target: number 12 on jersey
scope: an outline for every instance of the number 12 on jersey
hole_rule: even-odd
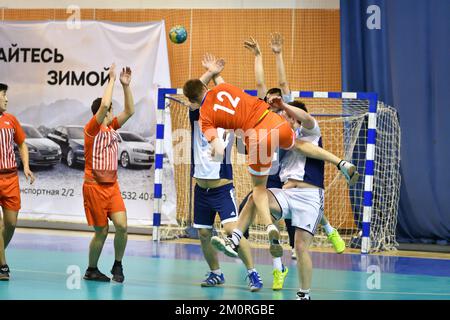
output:
[[[230,102],[231,105],[234,109],[225,106],[217,104],[214,104],[213,110],[215,111],[220,110],[224,111],[234,116],[235,112],[234,108],[235,109],[240,101],[240,97],[233,98],[228,92],[224,91],[220,91],[217,95],[217,99],[221,102],[225,102],[223,96],[227,97],[227,98]]]

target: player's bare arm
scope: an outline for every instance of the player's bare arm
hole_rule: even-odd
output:
[[[217,60],[214,56],[208,53],[203,57],[202,61],[202,65],[206,70],[207,71],[214,72],[216,66],[214,66]],[[218,85],[225,82],[220,73],[219,73],[212,75],[212,81],[213,79],[215,85]]]
[[[114,83],[116,78],[115,71],[115,64],[113,63],[109,69],[109,80],[103,96],[102,98],[100,107],[95,116],[98,124],[102,124],[112,104],[112,98]]]
[[[280,33],[271,34],[270,46],[272,51],[275,55],[276,61],[276,66],[279,84],[283,95],[287,95],[290,94],[290,90],[287,79],[286,74],[285,68],[282,55],[282,51],[283,39]]]
[[[217,58],[212,55],[208,53],[207,52],[203,58],[202,63],[202,65],[206,68],[207,68],[206,72],[200,77],[200,80],[206,85],[216,76],[220,74],[224,68],[225,64],[225,60],[221,58]]]
[[[281,97],[277,96],[273,96],[269,99],[269,103],[271,106],[284,111],[291,117],[301,122],[302,126],[307,129],[313,129],[315,126],[315,120],[310,114],[299,108],[294,107],[289,105],[283,101]]]
[[[257,91],[257,96],[262,99],[266,96],[267,89],[264,78],[264,74],[263,61],[261,51],[258,42],[252,37],[244,42],[244,47],[252,52],[255,56],[255,75]]]
[[[119,79],[122,85],[124,93],[124,111],[120,113],[117,117],[118,122],[121,127],[134,113],[135,111],[133,96],[130,87],[132,73],[131,68],[127,67],[122,69]]]
[[[24,174],[27,181],[31,184],[35,181],[35,177],[29,167],[29,155],[28,148],[25,142],[23,142],[19,145],[18,145],[20,156],[22,161]]]

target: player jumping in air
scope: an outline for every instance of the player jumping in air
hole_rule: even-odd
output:
[[[219,215],[225,234],[230,235],[235,227],[239,212],[236,203],[233,181],[233,173],[230,158],[234,137],[232,133],[226,135],[224,129],[218,128],[218,137],[226,147],[223,162],[214,162],[209,159],[210,147],[200,129],[198,122],[200,115],[199,104],[191,104],[189,111],[189,116],[192,134],[191,143],[191,150],[193,157],[191,172],[196,181],[194,196],[194,226],[198,231],[204,257],[210,269],[206,279],[201,283],[201,287],[213,287],[225,283],[225,277],[220,267],[217,252],[211,245],[211,240],[216,211]],[[254,267],[249,243],[247,239],[243,238],[240,245],[239,256],[246,267],[250,291],[258,291],[262,288],[263,284],[260,276]],[[202,61],[202,65],[207,69],[214,68],[215,57],[207,54]],[[212,80],[221,81],[219,74]]]
[[[217,68],[209,70],[202,80],[198,79],[191,79],[184,84],[183,91],[191,103],[196,103],[200,105],[200,127],[207,141],[211,144],[213,157],[218,161],[222,161],[224,154],[224,146],[218,137],[217,128],[233,129],[240,137],[244,139],[248,155],[248,167],[251,177],[253,188],[253,195],[256,205],[256,211],[262,222],[267,228],[267,232],[269,239],[272,256],[282,256],[282,248],[279,242],[280,233],[276,226],[271,221],[268,203],[268,196],[266,188],[267,177],[270,170],[272,155],[277,148],[290,149],[295,145],[295,135],[289,123],[281,116],[269,110],[269,105],[260,99],[247,94],[235,86],[222,82],[210,90],[205,84],[209,82],[212,77],[220,73],[224,66],[224,62],[221,58],[214,62]],[[242,233],[237,235],[242,238]]]

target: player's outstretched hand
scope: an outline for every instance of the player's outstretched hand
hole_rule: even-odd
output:
[[[207,70],[210,70],[210,67],[212,67],[216,60],[216,59],[213,54],[207,53],[203,56],[202,62],[202,66]]]
[[[225,60],[221,58],[217,58],[213,55],[209,53],[206,53],[203,58],[202,61],[202,65],[205,69],[209,71],[215,75],[220,73],[223,69],[225,65]]]
[[[251,51],[256,55],[260,55],[261,53],[261,51],[258,42],[252,37],[249,38],[251,39],[244,41],[244,47],[247,49]]]
[[[29,168],[24,168],[24,174],[27,181],[32,185],[35,180],[35,176],[34,175]]]
[[[213,73],[216,74],[218,74],[222,72],[223,68],[225,68],[225,60],[221,58],[216,60],[209,70]]]
[[[281,53],[282,49],[283,41],[282,35],[280,33],[276,32],[276,33],[271,34],[270,46],[272,50],[273,53],[277,54]]]
[[[108,76],[109,74],[109,79],[114,82],[116,78],[115,69],[115,63],[112,63],[112,64],[109,69]]]
[[[120,74],[120,81],[123,86],[129,86],[129,85],[131,81],[131,77],[132,73],[131,69],[127,66],[126,68],[122,68],[122,70]]]

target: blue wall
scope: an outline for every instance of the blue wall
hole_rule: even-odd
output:
[[[343,91],[376,91],[379,95],[379,100],[398,109],[402,133],[401,144],[401,171],[402,179],[397,231],[398,242],[429,242],[450,243],[450,0],[341,0],[341,31]],[[372,10],[367,14],[367,8],[375,4],[380,10],[378,15]]]

